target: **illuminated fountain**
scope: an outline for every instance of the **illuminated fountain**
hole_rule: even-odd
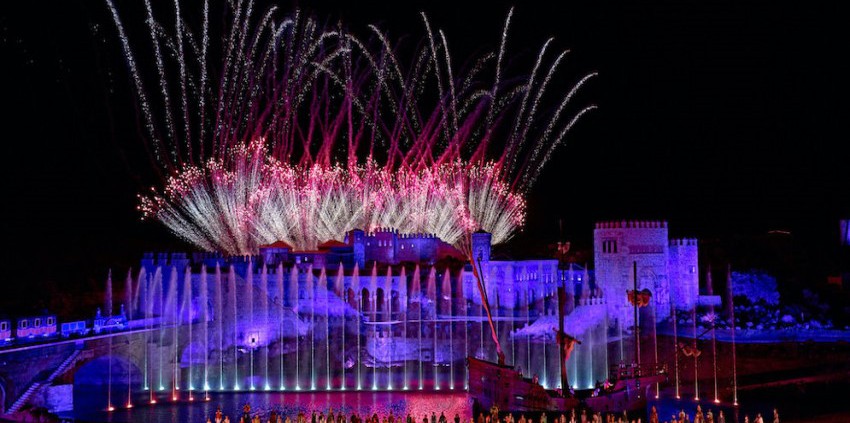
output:
[[[246,390],[276,391],[295,390],[326,391],[361,390],[378,391],[414,389],[451,390],[467,386],[465,357],[483,344],[485,352],[492,347],[492,339],[474,330],[485,318],[464,283],[469,269],[423,265],[373,266],[368,277],[359,276],[359,266],[315,267],[309,263],[270,266],[259,257],[209,258],[198,263],[174,254],[167,266],[144,267],[127,285],[138,299],[134,314],[144,332],[142,388],[145,402],[210,400],[210,393]],[[500,331],[516,344],[511,357],[527,376],[538,376],[541,382],[559,380],[552,327],[557,319],[545,304],[548,300],[545,290],[527,290],[513,303],[501,305]],[[604,300],[586,292],[576,295],[575,306],[566,321],[583,339],[569,363],[569,380],[582,390],[607,376]],[[119,375],[109,368],[107,405],[132,406],[134,394],[129,388],[116,399],[112,388],[116,379],[121,387],[134,377],[132,371],[122,367]]]

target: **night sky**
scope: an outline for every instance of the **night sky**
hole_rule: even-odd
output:
[[[555,47],[572,51],[560,75],[569,83],[594,70],[601,75],[588,86],[581,101],[600,105],[577,126],[530,194],[528,225],[515,241],[511,251],[529,250],[564,238],[588,246],[594,221],[608,219],[668,219],[672,235],[717,239],[763,234],[771,230],[790,230],[798,247],[818,254],[838,246],[838,218],[850,216],[850,176],[848,146],[848,12],[839,2],[664,2],[492,2],[485,8],[459,5],[460,1],[303,3],[299,6],[330,23],[342,19],[353,32],[363,34],[370,22],[388,31],[392,39],[422,37],[424,32],[418,12],[426,11],[433,25],[444,29],[457,62],[497,46],[508,7],[516,5],[508,48],[511,58],[527,70],[544,40],[555,36]],[[3,308],[45,304],[44,291],[59,286],[66,292],[88,292],[102,285],[109,268],[122,275],[137,262],[144,250],[190,250],[155,222],[140,222],[135,194],[158,182],[145,152],[144,134],[114,26],[103,1],[3,3],[0,10],[0,37],[4,201],[2,227]],[[146,33],[130,32],[135,42],[148,42]],[[183,9],[189,14],[195,2],[183,1]],[[139,10],[138,6],[120,3],[122,10]],[[299,4],[282,2],[284,10]],[[144,19],[127,14],[123,20]],[[163,11],[171,4],[154,4]]]

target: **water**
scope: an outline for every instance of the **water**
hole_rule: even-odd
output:
[[[150,423],[205,422],[207,417],[212,417],[217,407],[235,423],[244,403],[250,403],[253,412],[257,412],[265,418],[272,409],[294,418],[300,410],[307,413],[318,409],[326,413],[331,407],[336,414],[341,410],[349,417],[354,411],[361,415],[376,413],[381,417],[391,412],[397,416],[405,416],[408,412],[419,422],[425,413],[444,412],[450,421],[457,412],[463,421],[468,421],[471,414],[471,404],[465,393],[373,392],[294,392],[278,393],[262,392],[210,393],[210,401],[189,401],[171,402],[164,395],[156,405],[138,405],[131,409],[117,406],[114,412],[97,411],[100,405],[96,400],[86,404],[85,400],[75,401],[83,411],[63,414],[62,417],[71,417],[90,422],[129,422]],[[103,393],[93,389],[86,392],[88,398],[95,398]],[[144,402],[145,397],[135,398],[138,403]]]

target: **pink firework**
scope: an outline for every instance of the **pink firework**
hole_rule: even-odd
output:
[[[551,39],[542,46],[528,74],[506,76],[503,62],[511,13],[507,17],[498,51],[481,57],[463,73],[454,68],[444,32],[433,32],[426,16],[422,16],[427,37],[417,50],[391,44],[379,29],[370,25],[369,43],[340,26],[325,29],[299,12],[283,16],[273,7],[258,15],[249,1],[224,12],[230,20],[221,37],[209,37],[209,8],[206,2],[198,22],[181,15],[178,3],[171,29],[161,23],[146,0],[147,20],[153,57],[150,70],[140,69],[117,9],[107,0],[116,24],[156,158],[169,176],[162,187],[140,196],[142,216],[159,220],[177,235],[203,249],[236,254],[254,254],[258,245],[282,240],[304,250],[330,239],[341,239],[346,231],[357,228],[393,227],[402,232],[430,232],[450,243],[461,245],[467,233],[480,228],[493,233],[494,244],[508,240],[525,221],[524,195],[552,154],[578,120],[595,106],[573,107],[571,99],[594,74],[583,76],[566,92],[550,98],[546,90],[567,52],[550,53]],[[145,74],[153,74],[160,90],[154,95],[145,90]]]

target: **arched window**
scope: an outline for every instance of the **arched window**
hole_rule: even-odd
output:
[[[384,289],[380,288],[379,287],[376,291],[376,304],[375,311],[378,312],[383,312],[385,308],[384,301]]]
[[[370,295],[369,291],[365,288],[364,287],[361,291],[361,310],[364,311],[370,310]]]

